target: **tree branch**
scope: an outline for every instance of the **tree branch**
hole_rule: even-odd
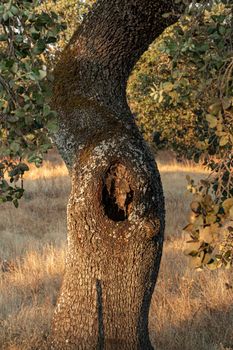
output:
[[[67,86],[71,83],[75,87],[80,88],[82,87],[89,96],[97,94],[92,89],[90,84],[81,84],[80,80],[82,81],[88,78],[103,79],[103,78],[120,81],[125,86],[129,75],[136,62],[147,49],[150,44],[169,26],[178,20],[177,12],[181,9],[181,5],[175,5],[173,0],[98,0],[84,20],[82,24],[73,36],[63,55],[57,70],[57,81],[59,80],[60,68],[64,69],[64,64],[68,69],[61,78],[63,83],[65,77]],[[79,71],[81,61],[83,62],[82,69],[88,66],[84,73]],[[167,18],[162,17],[166,13],[175,13]],[[74,84],[74,74],[76,79]],[[101,76],[97,75],[101,72]]]
[[[136,129],[127,103],[126,94],[126,86],[128,77],[136,62],[152,42],[170,25],[177,21],[178,17],[175,13],[182,7],[171,0],[98,0],[74,35],[63,53],[60,61],[55,70],[55,76],[53,106],[58,112],[61,126],[56,142],[61,151],[63,147],[73,149],[77,146],[91,140],[94,133],[105,132],[112,126],[113,119],[117,123]],[[170,17],[163,18],[164,13],[174,13]],[[112,113],[116,116],[112,118],[106,117]]]

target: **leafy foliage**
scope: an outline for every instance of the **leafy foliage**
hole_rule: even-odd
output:
[[[212,270],[223,266],[229,269],[232,265],[233,253],[233,196],[222,200],[210,194],[213,187],[213,181],[210,179],[201,180],[199,185],[195,185],[192,179],[188,178],[189,185],[188,188],[193,194],[193,200],[190,206],[191,208],[190,223],[183,229],[191,235],[191,241],[188,242],[188,247],[184,253],[190,257],[192,266],[199,268],[206,266]]]
[[[22,179],[24,172],[29,170],[26,164],[21,161],[26,160],[40,166],[44,154],[51,147],[50,134],[57,130],[56,119],[56,113],[49,108],[48,101],[51,94],[50,83],[51,77],[47,71],[45,55],[52,50],[58,39],[58,35],[65,27],[55,12],[36,11],[40,1],[33,1],[3,0],[0,6],[0,38],[1,44],[0,59],[0,152],[2,160],[0,164],[0,202],[11,201],[17,206],[18,200],[23,194]],[[20,187],[17,183],[21,178]],[[10,179],[6,180],[6,174]]]
[[[74,32],[82,21],[84,17],[90,9],[93,4],[96,0],[47,0],[42,2],[38,8],[39,11],[49,12],[53,11],[66,23],[66,27],[60,34],[55,47],[54,48],[54,55],[48,55],[48,64],[52,59],[51,66],[53,66],[56,60],[59,59],[59,54],[64,48],[69,41]]]
[[[30,169],[23,161],[33,162],[38,166],[42,165],[43,156],[52,145],[50,135],[57,131],[56,113],[49,106],[49,99],[51,95],[52,71],[54,65],[59,58],[60,53],[71,37],[73,33],[95,0],[81,1],[72,0],[68,2],[63,0],[32,1],[4,0],[0,6],[0,54],[1,58],[0,71],[0,152],[2,160],[0,164],[0,202],[11,201],[18,207],[18,200],[23,194],[23,174]],[[20,179],[20,187],[18,182]]]
[[[233,59],[232,51],[233,24],[233,5],[229,2],[218,2],[214,1],[210,3],[205,3],[196,7],[190,7],[188,13],[174,30],[173,35],[164,39],[161,52],[167,52],[172,59],[171,77],[168,82],[162,84],[162,103],[170,105],[170,109],[177,104],[189,103],[195,107],[194,114],[196,114],[196,125],[194,129],[198,138],[193,147],[189,149],[189,156],[196,161],[201,161],[210,169],[211,173],[207,179],[201,180],[199,184],[195,185],[193,180],[189,179],[189,189],[194,196],[191,206],[192,213],[189,224],[184,230],[190,233],[192,240],[188,244],[192,247],[185,252],[191,259],[195,267],[200,268],[207,266],[210,270],[223,266],[227,268],[233,265],[233,154],[232,150],[233,138]],[[189,69],[192,73],[184,90],[182,90],[183,80],[182,66],[186,68],[186,75]]]

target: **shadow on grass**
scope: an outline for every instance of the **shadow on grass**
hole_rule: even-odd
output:
[[[233,304],[220,308],[216,308],[208,307],[208,305],[202,306],[193,314],[191,318],[184,321],[178,325],[171,324],[167,324],[166,328],[157,333],[152,329],[150,333],[151,339],[156,350],[229,350],[233,350],[233,332],[232,328],[233,322]]]

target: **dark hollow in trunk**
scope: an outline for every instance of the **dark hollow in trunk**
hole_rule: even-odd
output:
[[[154,288],[161,258],[164,227],[164,199],[159,173],[153,158],[149,150],[136,126],[127,103],[126,94],[127,79],[135,63],[148,46],[167,26],[175,21],[175,17],[163,18],[163,14],[174,10],[173,1],[141,0],[99,0],[72,38],[55,70],[55,76],[53,106],[58,111],[60,128],[55,138],[57,146],[70,171],[72,179],[72,188],[68,205],[68,242],[65,273],[54,316],[51,338],[51,348],[56,350],[93,349],[139,349],[144,350],[153,349],[149,339],[148,328],[148,315],[151,298]]]
[[[127,219],[129,214],[131,210],[133,199],[133,191],[130,185],[126,168],[122,164],[117,164],[111,165],[104,178],[102,194],[102,201],[104,208],[105,214],[111,219],[115,221],[123,221]]]

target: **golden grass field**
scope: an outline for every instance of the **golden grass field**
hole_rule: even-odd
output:
[[[25,186],[27,191],[17,210],[9,203],[0,206],[0,259],[6,259],[10,263],[9,272],[0,272],[0,350],[40,350],[47,349],[46,342],[56,299],[64,269],[64,261],[66,241],[66,205],[70,187],[70,183],[65,166],[60,162],[51,162],[47,161],[41,169],[33,168],[30,175],[26,177]],[[188,266],[187,259],[182,253],[187,239],[182,232],[182,227],[186,224],[189,211],[189,195],[185,193],[186,182],[185,177],[187,173],[197,179],[201,177],[204,170],[200,167],[168,161],[165,154],[159,162],[165,194],[167,214],[166,237],[160,273],[152,301],[150,316],[150,335],[156,350],[224,350],[233,349],[233,284],[231,271],[198,272],[193,270]]]

